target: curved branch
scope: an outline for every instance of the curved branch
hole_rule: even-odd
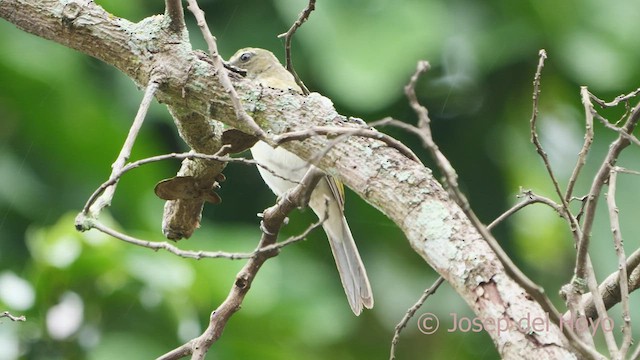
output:
[[[462,210],[433,177],[431,171],[380,141],[370,138],[351,137],[334,146],[318,163],[319,168],[341,180],[363,199],[381,211],[399,226],[416,252],[449,282],[480,319],[492,319],[498,313],[514,324],[523,314],[532,318],[547,319],[544,310],[525,290],[508,275],[497,256]],[[117,67],[138,84],[146,84],[154,69],[162,65],[166,76],[156,95],[157,100],[168,105],[173,114],[198,116],[177,116],[176,120],[182,136],[196,152],[207,153],[196,148],[208,146],[211,139],[194,129],[211,129],[214,119],[251,134],[253,129],[238,119],[233,104],[220,82],[212,63],[192,51],[187,39],[180,38],[169,30],[169,19],[161,15],[145,19],[136,24],[112,16],[91,1],[47,0],[5,0],[0,2],[0,16],[28,31],[74,48]],[[305,96],[262,87],[255,83],[229,74],[245,109],[263,129],[275,135],[317,126],[340,126],[348,120],[334,109],[331,101],[315,93]],[[533,336],[516,327],[505,333],[488,332],[502,356],[516,358],[526,349],[527,356],[543,358],[568,358],[574,355],[558,327],[550,325],[549,330]],[[281,145],[305,160],[311,159],[331,141],[323,137],[313,137],[302,141],[292,141]],[[59,10],[70,4],[80,7],[69,16]],[[236,311],[231,303],[227,310]]]

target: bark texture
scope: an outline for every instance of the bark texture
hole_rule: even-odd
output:
[[[403,231],[413,249],[454,287],[481,320],[488,321],[502,319],[509,322],[509,330],[487,331],[504,359],[570,359],[576,356],[557,327],[549,323],[546,331],[529,331],[518,326],[522,319],[547,319],[540,306],[515,282],[505,274],[504,268],[473,226],[427,168],[407,158],[396,150],[377,140],[352,137],[332,148],[317,165],[339,179],[369,203],[394,221]],[[171,31],[169,19],[162,15],[156,15],[135,23],[113,16],[89,0],[0,0],[0,17],[31,33],[54,41],[99,59],[116,67],[142,87],[156,74],[161,80],[157,99],[168,106],[182,138],[194,151],[210,153],[220,147],[215,135],[222,123],[248,132],[248,127],[237,119],[230,99],[219,83],[216,71],[206,57],[191,48],[186,32],[178,35]],[[306,96],[265,88],[234,75],[233,81],[245,109],[268,134],[274,135],[315,126],[357,126],[355,122],[337,113],[330,100],[316,93]],[[287,142],[283,146],[304,159],[310,159],[324,148],[329,141],[322,135],[307,140]]]

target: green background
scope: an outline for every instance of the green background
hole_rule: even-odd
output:
[[[25,324],[0,320],[0,359],[152,359],[197,335],[205,328],[210,312],[224,300],[243,261],[215,259],[191,260],[131,246],[93,231],[83,234],[75,232],[72,221],[92,191],[106,180],[143,95],[126,76],[92,58],[25,33],[0,20],[0,310],[28,316]],[[583,139],[584,115],[578,91],[582,84],[605,100],[640,86],[637,3],[633,1],[523,1],[323,0],[292,41],[295,69],[310,89],[331,98],[340,113],[371,121],[390,116],[412,123],[416,121],[402,92],[419,59],[429,60],[434,69],[418,83],[419,100],[429,108],[437,143],[459,172],[461,186],[482,220],[487,224],[516,202],[520,186],[555,199],[550,181],[529,140],[532,80],[541,47],[549,54],[542,81],[540,136],[562,186],[566,184]],[[396,226],[353,194],[348,192],[346,214],[372,281],[376,307],[355,318],[348,308],[324,234],[320,230],[264,265],[243,305],[209,353],[209,359],[387,359],[394,326],[437,275],[414,253]],[[530,277],[543,286],[562,310],[558,289],[571,278],[574,260],[573,242],[566,226],[553,211],[538,205],[517,214],[494,231],[506,250]],[[224,203],[206,206],[202,226],[191,239],[177,243],[180,248],[250,252],[260,236],[256,214],[275,201],[253,167],[232,164],[225,171],[228,180],[220,191]],[[201,1],[223,57],[227,58],[239,48],[249,46],[268,48],[283,60],[283,41],[275,36],[286,31],[306,4],[303,0]],[[432,335],[420,334],[414,318],[402,335],[397,354],[399,359],[495,359],[498,355],[486,333],[447,332],[453,316],[474,316],[446,283],[417,314],[432,312],[441,318],[441,329]],[[159,241],[163,202],[152,193],[156,181],[173,176],[180,165],[175,160],[136,169],[123,178],[104,221],[134,236]],[[186,149],[165,107],[154,104],[134,148],[133,159]],[[627,249],[637,249],[640,224],[637,220],[638,177],[622,175],[617,197]],[[601,208],[593,234],[592,255],[600,280],[617,268],[605,208]],[[96,1],[114,15],[135,21],[163,11],[163,1]],[[583,195],[614,134],[596,124],[596,142],[575,194]],[[294,214],[282,235],[296,235],[315,219],[309,211]],[[430,167],[431,163],[416,139],[394,128],[383,129],[411,146]],[[632,148],[621,157],[621,165],[638,171],[638,149]],[[195,48],[206,48],[189,12],[190,37]],[[609,110],[603,114],[616,121],[623,111]],[[621,326],[620,312],[612,311],[612,319]]]

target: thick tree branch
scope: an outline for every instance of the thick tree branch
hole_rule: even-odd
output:
[[[320,168],[341,180],[361,197],[386,215],[402,229],[413,249],[446,279],[481,319],[494,319],[499,315],[514,324],[523,317],[547,319],[543,308],[519,285],[507,273],[496,255],[462,210],[432,176],[431,171],[378,140],[367,138],[350,137],[344,142],[337,144],[317,163]],[[251,134],[253,129],[238,118],[232,101],[218,79],[219,74],[211,63],[191,50],[188,40],[169,30],[170,20],[163,15],[147,18],[136,24],[114,17],[90,1],[21,0],[5,0],[0,2],[0,16],[30,32],[66,45],[116,66],[139,85],[147,84],[154,69],[161,66],[166,76],[156,95],[157,100],[168,105],[175,116],[181,135],[196,152],[210,153],[197,148],[209,145],[211,139],[193,130],[197,128],[211,128],[214,119]],[[283,91],[263,88],[259,85],[229,74],[245,109],[263,129],[275,135],[317,126],[338,126],[349,127],[347,118],[337,113],[330,100],[314,93],[307,97]],[[573,353],[559,329],[551,324],[549,330],[532,334],[515,326],[502,333],[488,332],[504,358],[573,358]],[[314,137],[301,141],[292,141],[281,145],[304,159],[311,159],[327,145],[329,140],[323,137]],[[72,6],[74,11],[61,11]],[[234,311],[233,303],[228,310]]]

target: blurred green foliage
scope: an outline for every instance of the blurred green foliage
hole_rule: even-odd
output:
[[[27,323],[0,322],[0,359],[152,359],[202,332],[210,313],[226,296],[242,261],[214,260],[195,261],[133,247],[95,232],[76,233],[72,220],[92,191],[106,179],[136,111],[142,93],[120,72],[82,54],[25,33],[0,20],[0,310],[27,315]],[[409,122],[415,121],[401,90],[420,59],[428,59],[434,68],[419,84],[418,93],[431,112],[436,140],[459,172],[461,183],[481,219],[488,223],[515,202],[520,186],[553,197],[551,183],[529,141],[528,126],[531,110],[531,83],[540,47],[550,54],[542,79],[540,134],[562,185],[566,184],[582,141],[584,115],[579,99],[580,84],[606,100],[640,85],[637,2],[622,0],[613,5],[603,1],[417,0],[319,0],[316,11],[294,37],[293,52],[295,68],[309,88],[331,98],[340,112],[372,121],[388,115]],[[323,233],[317,231],[305,242],[289,248],[264,266],[244,303],[210,353],[209,359],[293,359],[365,359],[386,357],[395,324],[436,276],[410,248],[394,224],[352,194],[348,194],[347,215],[373,282],[376,307],[357,318],[349,312]],[[555,293],[570,279],[575,255],[568,229],[552,211],[539,206],[522,211],[494,231],[518,264],[562,306]],[[227,168],[221,206],[206,206],[202,228],[189,240],[178,243],[181,248],[250,252],[259,237],[257,214],[275,200],[253,168],[233,164]],[[200,1],[224,57],[245,46],[267,47],[283,58],[283,42],[275,36],[285,31],[307,3],[302,0]],[[163,202],[152,194],[154,184],[179,169],[176,161],[137,168],[121,181],[108,220],[112,225],[141,238],[161,240],[160,225]],[[497,354],[487,334],[438,332],[429,336],[419,333],[415,318],[401,336],[398,359],[496,359]],[[164,107],[154,104],[134,149],[134,158],[185,150]],[[640,224],[633,217],[640,199],[636,179],[622,175],[618,195],[623,232],[629,249],[636,248]],[[600,210],[593,234],[593,259],[600,279],[616,269],[606,213]],[[430,311],[442,317],[442,329],[450,327],[450,313],[473,316],[454,291],[445,284],[418,313]],[[100,0],[99,4],[115,15],[134,21],[164,11],[160,0]],[[597,124],[596,141],[576,194],[583,194],[613,135]],[[293,214],[285,235],[296,234],[314,218],[307,212]],[[414,148],[427,164],[431,164],[416,139],[393,129],[385,129]],[[187,13],[193,47],[205,48],[191,15]],[[637,148],[621,158],[621,165],[638,170]],[[604,115],[616,120],[622,111],[614,110]],[[615,311],[612,319],[623,323]]]

